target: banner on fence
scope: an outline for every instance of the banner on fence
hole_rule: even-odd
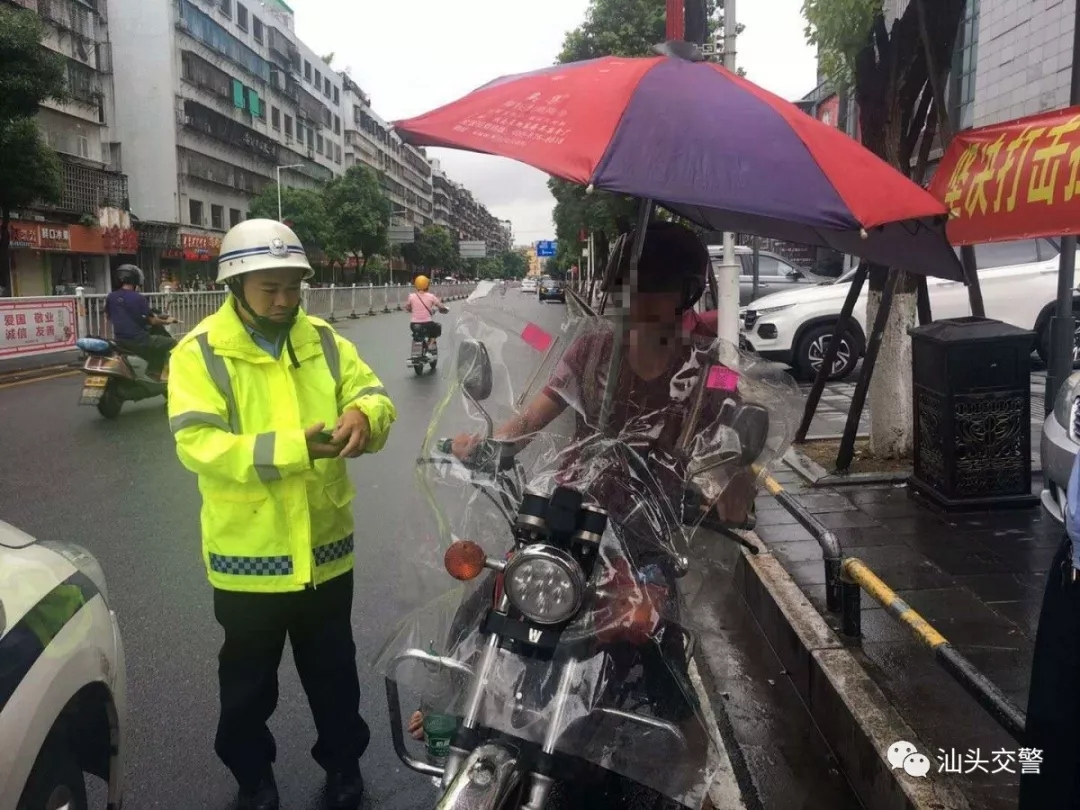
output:
[[[74,349],[77,336],[76,305],[73,298],[27,299],[0,299],[0,358],[35,355]]]

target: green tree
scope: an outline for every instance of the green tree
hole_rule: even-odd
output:
[[[330,231],[329,242],[339,251],[355,257],[361,269],[365,270],[368,262],[373,255],[389,252],[388,235],[391,213],[391,206],[382,189],[374,171],[365,165],[357,163],[350,167],[344,175],[334,180],[326,187],[325,196],[328,223]]]
[[[501,258],[502,264],[502,277],[512,279],[519,279],[524,278],[528,271],[528,261],[523,252],[515,250],[503,253]]]
[[[455,265],[459,250],[457,239],[446,227],[438,225],[430,225],[423,230],[416,244],[420,266],[426,269],[447,272]]]
[[[318,250],[329,255],[327,248],[330,238],[327,220],[326,202],[322,191],[284,186],[281,189],[281,206],[282,218],[292,229],[307,251],[312,252]],[[253,218],[278,219],[277,185],[271,184],[252,200],[249,207],[249,216]],[[337,254],[331,258],[340,260],[344,258],[343,254]]]
[[[653,55],[652,47],[666,39],[666,0],[590,0],[585,22],[567,34],[557,61],[562,64],[610,55],[632,57]],[[637,203],[633,199],[598,191],[588,196],[582,186],[552,177],[547,184],[556,200],[553,216],[559,246],[554,265],[564,271],[580,261],[585,242],[579,238],[582,232],[593,232],[599,267],[606,259],[608,242],[619,232],[633,227]],[[704,8],[708,38],[723,25],[723,0],[697,0]]]
[[[862,142],[869,150],[918,183],[922,181],[938,130],[951,131],[943,90],[952,61],[953,50],[967,0],[910,0],[900,18],[885,19],[882,0],[803,0],[808,42],[817,46],[822,65],[837,86],[852,87],[858,110]],[[886,458],[907,456],[913,448],[913,422],[910,407],[911,348],[907,329],[915,324],[916,286],[914,279],[902,278],[885,328],[877,366],[869,392],[871,453]],[[883,266],[870,268],[866,323],[874,323],[889,269]]]
[[[0,5],[0,288],[10,293],[10,224],[12,212],[40,202],[56,202],[62,191],[59,162],[54,152],[45,145],[34,118],[41,103],[47,100],[60,100],[66,96],[63,58],[47,50],[41,44],[45,31],[38,15],[25,10]]]

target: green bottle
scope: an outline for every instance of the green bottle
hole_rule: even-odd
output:
[[[452,696],[451,687],[445,679],[447,673],[441,673],[440,668],[434,665],[428,665],[429,678],[421,706],[426,753],[429,763],[441,766],[446,764],[452,739],[457,726],[457,717],[449,713]],[[429,654],[436,655],[434,643],[432,640],[429,644]]]

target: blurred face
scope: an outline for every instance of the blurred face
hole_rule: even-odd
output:
[[[257,315],[274,321],[286,323],[299,305],[304,270],[297,268],[275,268],[253,272],[246,275],[243,280],[245,297],[248,304]],[[241,316],[247,313],[240,307]]]

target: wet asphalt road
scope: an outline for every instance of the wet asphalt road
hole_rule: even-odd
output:
[[[163,399],[126,404],[117,421],[105,421],[94,408],[77,406],[81,374],[0,389],[3,463],[0,467],[0,517],[41,539],[68,539],[84,544],[99,559],[106,573],[111,605],[118,615],[126,651],[128,680],[127,809],[230,808],[235,785],[212,751],[217,712],[216,657],[222,635],[212,616],[211,592],[199,556],[199,499],[195,477],[180,466],[167,425]],[[401,618],[394,576],[411,562],[408,526],[416,526],[422,505],[415,494],[414,464],[433,410],[447,384],[440,374],[418,378],[403,364],[409,350],[408,318],[403,312],[336,324],[383,381],[399,412],[388,443],[380,454],[348,462],[356,489],[357,553],[354,622],[363,695],[361,711],[372,728],[372,743],[363,761],[369,796],[366,806],[390,809],[419,807],[432,795],[424,779],[402,767],[391,749],[383,683],[370,666],[391,627]],[[323,773],[308,755],[315,736],[311,715],[288,651],[282,663],[279,707],[270,724],[279,744],[276,771],[284,808],[320,808]],[[553,331],[560,325],[566,309],[511,290],[508,300],[527,317]]]
[[[126,651],[128,687],[126,810],[224,810],[233,806],[235,784],[212,750],[217,715],[216,658],[222,635],[213,618],[210,589],[199,556],[199,497],[194,476],[180,466],[168,428],[163,399],[126,404],[118,420],[106,422],[95,409],[77,406],[82,377],[78,375],[0,387],[0,518],[42,539],[68,539],[83,544],[100,560],[108,581],[110,605],[118,615]],[[424,533],[433,530],[428,508],[416,493],[415,462],[432,415],[447,387],[442,373],[417,378],[404,362],[409,350],[408,317],[399,313],[336,323],[378,375],[398,408],[398,418],[386,448],[377,455],[348,462],[359,495],[354,503],[357,544],[354,624],[362,691],[361,711],[372,729],[372,743],[362,763],[368,788],[365,808],[402,810],[432,805],[436,794],[428,781],[401,765],[392,751],[383,683],[372,664],[402,613],[417,606],[416,582],[446,576],[421,554]],[[784,683],[782,667],[728,581],[709,582],[713,603],[703,621],[709,635],[701,647],[721,681],[720,719],[735,768],[745,807],[853,810],[858,806],[792,688],[773,688]],[[280,704],[270,724],[279,745],[276,773],[284,807],[293,810],[322,808],[323,773],[308,754],[316,732],[289,652],[280,669]],[[566,308],[511,289],[500,306],[510,306],[508,324],[519,328],[528,320],[554,334],[565,318]],[[532,358],[496,348],[496,398],[500,395],[500,363],[515,366],[524,381]],[[455,313],[442,319],[449,336]],[[442,366],[451,366],[445,340]]]

